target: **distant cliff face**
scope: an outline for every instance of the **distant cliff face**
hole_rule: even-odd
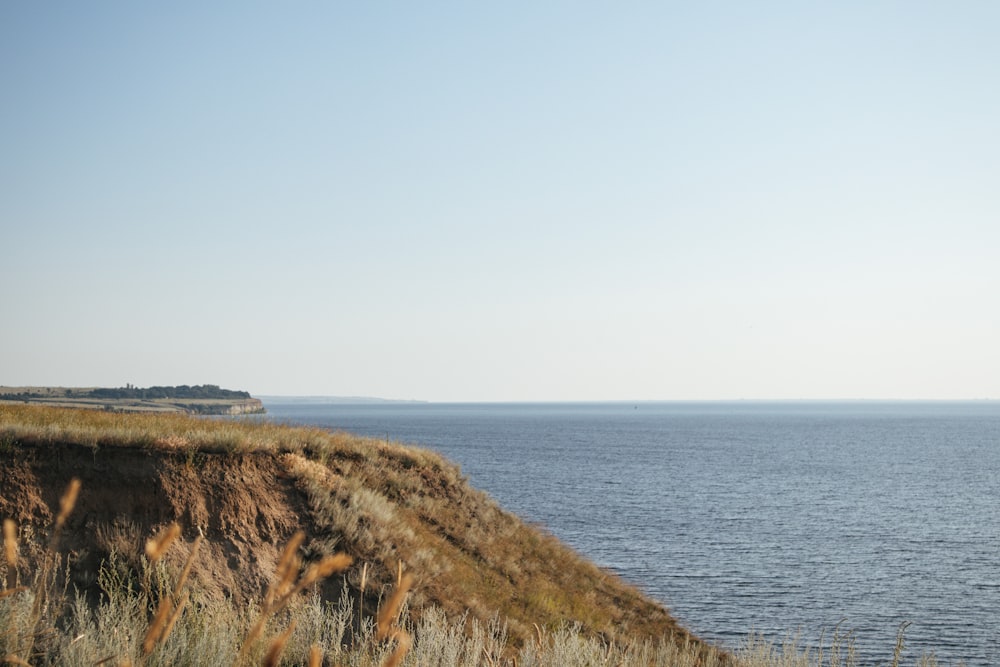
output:
[[[245,414],[262,414],[266,412],[261,399],[246,399],[238,403],[231,406],[228,414],[234,415]]]
[[[238,400],[198,403],[189,403],[183,404],[187,411],[195,414],[208,415],[233,415],[262,414],[266,412],[262,402],[258,399],[251,398]]]

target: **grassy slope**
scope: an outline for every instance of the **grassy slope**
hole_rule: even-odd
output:
[[[1,512],[17,510],[19,522],[41,535],[67,475],[85,475],[82,504],[91,492],[94,504],[80,513],[75,552],[106,552],[112,525],[132,525],[141,533],[178,520],[189,542],[199,530],[204,531],[217,562],[202,563],[201,576],[218,578],[226,563],[243,562],[248,573],[255,564],[269,570],[283,541],[298,527],[308,533],[302,554],[307,558],[338,550],[352,554],[356,562],[344,582],[373,609],[377,595],[393,580],[399,564],[417,577],[410,606],[419,618],[420,608],[437,606],[455,618],[465,613],[484,621],[497,614],[506,619],[515,644],[529,640],[538,626],[552,630],[566,622],[579,623],[584,634],[622,642],[669,637],[678,642],[695,641],[665,610],[614,576],[590,564],[552,537],[502,510],[489,496],[469,486],[456,466],[429,451],[343,434],[257,422],[204,420],[180,415],[130,415],[29,406],[0,406],[0,485],[9,504]],[[227,595],[258,595],[263,582],[251,576],[230,577]],[[40,486],[32,507],[12,507],[15,497],[31,498],[31,484]],[[370,566],[366,596],[359,591],[360,568]],[[104,535],[105,544],[85,545],[86,535]]]

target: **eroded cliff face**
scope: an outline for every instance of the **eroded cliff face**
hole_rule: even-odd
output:
[[[536,624],[552,628],[576,622],[586,634],[623,642],[672,636],[676,642],[698,641],[677,624],[667,610],[611,574],[596,567],[551,536],[503,510],[487,495],[469,486],[456,467],[430,452],[344,436],[336,447],[325,433],[295,431],[296,446],[236,452],[175,448],[168,437],[140,447],[117,444],[67,444],[56,439],[20,441],[0,436],[0,516],[17,522],[21,554],[16,572],[28,584],[45,553],[61,496],[72,478],[82,481],[78,499],[56,546],[68,563],[69,586],[97,597],[98,569],[113,553],[139,571],[145,541],[171,523],[178,523],[182,534],[165,555],[167,566],[180,570],[199,535],[205,535],[190,576],[198,596],[242,605],[262,599],[273,578],[281,551],[297,530],[306,536],[298,555],[306,563],[336,552],[347,552],[355,563],[344,575],[326,580],[318,591],[327,601],[336,602],[345,588],[373,616],[381,597],[393,586],[400,565],[417,579],[408,604],[415,618],[431,604],[457,619],[466,614],[485,622],[496,615],[506,620],[512,641],[530,641]],[[114,417],[117,426],[145,423],[135,416]],[[203,427],[204,420],[194,420],[179,426]],[[362,567],[368,582],[361,595]]]
[[[271,454],[224,455],[167,454],[131,448],[95,449],[77,446],[8,448],[0,462],[0,517],[13,519],[18,524],[21,544],[19,575],[28,582],[45,548],[62,493],[72,478],[81,479],[78,501],[59,537],[58,549],[70,562],[71,584],[83,590],[95,585],[98,566],[114,551],[127,561],[138,561],[146,540],[172,521],[182,526],[182,536],[168,554],[168,559],[183,563],[195,538],[202,533],[206,540],[195,563],[193,575],[202,594],[219,599],[228,597],[241,604],[261,597],[272,577],[279,553],[295,529],[310,529],[305,499]]]
[[[251,414],[262,414],[266,412],[261,400],[252,398],[237,400],[200,403],[196,402],[191,402],[180,404],[188,411],[196,414],[211,415],[231,415],[233,416]]]
[[[248,414],[260,414],[266,412],[261,399],[245,399],[245,400],[233,405],[230,409],[229,414],[233,415]]]

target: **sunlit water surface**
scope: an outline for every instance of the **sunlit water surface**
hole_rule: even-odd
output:
[[[889,660],[900,623],[912,622],[906,632],[907,656],[933,651],[944,664],[1000,665],[1000,403],[812,403],[375,404],[366,406],[264,400],[271,419],[311,424],[427,446],[457,462],[473,484],[525,519],[541,524],[595,562],[609,568],[665,604],[690,630],[733,649],[753,630],[778,641],[799,631],[805,646],[837,627],[853,630],[859,654],[867,662]]]

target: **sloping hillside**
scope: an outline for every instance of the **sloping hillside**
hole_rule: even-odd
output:
[[[0,406],[0,517],[16,520],[22,547],[18,570],[24,578],[38,565],[63,490],[73,477],[83,482],[78,501],[61,534],[61,550],[71,555],[71,582],[82,590],[94,589],[99,565],[113,551],[138,560],[144,540],[174,521],[183,532],[165,557],[177,566],[184,562],[197,535],[205,535],[191,574],[201,595],[219,600],[231,598],[236,605],[261,598],[273,575],[282,547],[297,529],[307,536],[300,551],[305,562],[343,551],[355,559],[346,576],[325,582],[323,596],[336,601],[344,585],[372,612],[401,569],[415,576],[409,610],[418,617],[424,607],[437,606],[456,618],[466,613],[483,621],[497,614],[508,621],[511,639],[524,642],[540,628],[555,628],[568,621],[578,623],[585,634],[622,642],[671,636],[678,642],[696,641],[661,607],[613,575],[587,562],[553,537],[501,509],[489,496],[469,486],[456,466],[430,451],[343,434],[257,422],[208,420],[180,415],[130,415],[30,406]]]

